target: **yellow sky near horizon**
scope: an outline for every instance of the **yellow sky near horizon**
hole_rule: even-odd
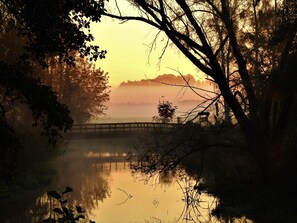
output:
[[[129,80],[139,80],[149,78],[154,78],[159,75],[172,73],[171,74],[179,75],[178,74],[177,70],[183,74],[193,74],[198,79],[202,77],[201,72],[196,69],[189,60],[182,55],[179,50],[172,46],[168,47],[159,65],[159,58],[166,41],[165,36],[159,36],[157,44],[150,55],[150,44],[154,39],[157,33],[156,29],[142,22],[134,21],[129,21],[125,23],[121,23],[120,21],[104,17],[100,23],[92,24],[91,30],[94,35],[95,39],[94,43],[100,46],[100,49],[104,49],[108,51],[105,59],[96,61],[96,66],[102,68],[104,71],[109,73],[109,84],[113,87],[118,86],[121,82]]]

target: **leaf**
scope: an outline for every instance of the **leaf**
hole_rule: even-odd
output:
[[[67,216],[69,216],[71,211],[72,210],[70,210],[66,207],[62,207],[63,211],[66,215]]]
[[[75,220],[79,221],[80,217],[82,219],[85,219],[85,216],[84,215],[80,215],[76,217]]]
[[[84,212],[80,206],[76,206],[76,209],[78,213],[84,213]]]
[[[66,204],[68,201],[68,199],[63,200],[65,201],[61,201],[61,204]]]
[[[53,212],[55,212],[59,214],[63,215],[63,211],[59,208],[55,208],[54,207]]]
[[[71,192],[73,192],[73,189],[72,188],[67,186],[65,189],[65,192],[64,190],[63,194]]]
[[[56,223],[56,220],[49,218],[44,220],[43,219],[42,223]]]
[[[61,198],[60,194],[55,191],[49,191],[47,194],[47,195],[52,197],[58,200]]]

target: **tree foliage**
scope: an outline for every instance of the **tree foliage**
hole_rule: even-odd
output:
[[[50,57],[46,58],[47,67],[44,69],[36,64],[34,67],[33,75],[41,80],[44,84],[52,87],[57,94],[59,101],[67,105],[71,112],[71,116],[76,123],[84,123],[92,118],[94,118],[104,114],[104,110],[108,108],[103,104],[109,99],[108,73],[106,73],[100,69],[95,68],[95,65],[89,62],[87,58],[82,58],[77,54],[72,57],[75,59],[75,65],[70,65],[65,63],[61,63],[57,57]]]
[[[33,56],[41,62],[46,54],[58,54],[64,58],[68,62],[72,62],[73,58],[68,54],[73,50],[79,50],[84,56],[90,55],[95,59],[104,57],[106,51],[99,51],[99,46],[88,45],[87,43],[92,41],[94,38],[90,32],[90,21],[99,22],[101,15],[104,10],[104,0],[73,1],[67,0],[58,1],[45,0],[41,1],[33,0],[12,0],[7,1],[1,1],[2,17],[8,19],[7,24],[10,25],[16,26],[18,35],[26,37],[27,43],[25,55],[28,56]]]
[[[176,108],[178,108],[171,103],[172,102],[166,101],[159,101],[158,106],[157,104],[158,116],[153,117],[154,120],[161,121],[163,123],[167,123],[172,121],[175,114]]]
[[[8,1],[4,0],[0,2],[0,46],[1,50],[0,57],[0,105],[1,109],[0,128],[2,133],[0,137],[0,148],[2,155],[0,161],[1,179],[11,179],[16,172],[14,161],[22,148],[7,118],[12,115],[11,111],[18,108],[19,104],[26,105],[31,112],[34,126],[39,125],[43,130],[43,134],[47,135],[51,143],[55,144],[61,132],[65,131],[71,127],[73,122],[70,116],[70,112],[66,105],[62,104],[59,100],[57,95],[50,86],[48,86],[32,75],[32,61],[37,62],[43,66],[46,66],[46,59],[48,56],[53,57],[57,57],[61,63],[74,64],[73,51],[79,52],[81,56],[87,56],[94,60],[98,58],[104,58],[106,50],[99,51],[99,47],[89,44],[94,39],[90,32],[90,22],[94,21],[98,22],[104,9],[104,2],[100,0],[73,1],[69,0],[56,1],[16,0]],[[13,121],[19,117],[10,117]]]

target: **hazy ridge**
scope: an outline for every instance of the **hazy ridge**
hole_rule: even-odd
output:
[[[178,76],[171,74],[162,74],[164,75],[160,75],[155,78],[151,79],[144,79],[137,81],[138,80],[132,81],[130,80],[122,82],[119,86],[120,87],[127,87],[146,86],[144,87],[151,86],[163,86],[167,84],[170,85],[186,85],[186,81],[187,82],[192,86],[198,87],[202,86],[201,87],[205,85],[205,82],[199,80],[195,80],[194,76],[190,74],[188,74],[182,77],[183,76]]]
[[[178,107],[176,114],[179,116],[195,107],[201,100],[201,98],[189,88],[182,77],[171,74],[164,74],[152,79],[145,79],[138,81],[133,81],[129,80],[121,83],[118,87],[111,89],[110,101],[108,104],[109,109],[106,112],[106,119],[113,120],[140,121],[151,121],[153,116],[157,115],[157,105],[159,101],[168,100]],[[193,75],[185,75],[184,77],[192,86],[210,90],[213,88],[209,82],[203,82],[195,79]]]

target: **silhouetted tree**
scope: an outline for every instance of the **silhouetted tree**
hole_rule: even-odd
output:
[[[33,0],[18,0],[8,1],[4,0],[0,2],[2,23],[4,18],[9,28],[1,29],[2,33],[3,33],[12,26],[16,28],[18,35],[26,37],[25,57],[30,56],[34,56],[37,60],[42,62],[45,55],[50,54],[60,55],[67,62],[73,62],[73,58],[69,53],[73,50],[79,50],[84,56],[90,55],[94,59],[100,58],[104,57],[106,51],[99,51],[99,47],[87,44],[87,43],[92,41],[94,38],[90,32],[90,22],[99,22],[102,13],[104,9],[104,0],[90,0],[86,1],[70,0],[52,0],[54,1],[48,0],[39,1]]]
[[[104,57],[107,51],[99,51],[99,47],[88,44],[94,39],[90,32],[90,21],[100,21],[100,16],[104,9],[104,5],[102,0],[81,1],[65,0],[44,0],[40,1],[32,0],[4,0],[0,2],[0,37],[1,41],[0,64],[0,106],[1,108],[0,127],[2,133],[0,137],[0,148],[2,155],[0,161],[0,182],[3,178],[7,179],[14,174],[14,160],[21,148],[20,144],[14,135],[14,131],[7,122],[7,115],[10,109],[14,104],[19,103],[26,104],[32,113],[33,121],[33,125],[40,125],[43,129],[43,133],[48,136],[50,141],[54,144],[60,135],[60,131],[65,131],[72,127],[72,121],[69,109],[64,105],[58,102],[58,98],[55,92],[51,88],[32,76],[32,69],[30,61],[34,60],[45,66],[46,66],[45,60],[47,56],[58,56],[60,61],[69,64],[74,64],[74,59],[71,53],[73,51],[78,51],[83,56],[88,56],[93,60]]]
[[[293,120],[288,118],[288,114],[294,111],[295,98],[296,92],[290,83],[294,82],[294,73],[297,66],[292,63],[296,58],[296,42],[297,20],[292,14],[286,12],[285,1],[267,1],[195,0],[176,0],[172,1],[162,0],[153,1],[147,0],[129,0],[137,12],[132,15],[128,15],[118,7],[114,12],[102,12],[107,16],[125,21],[130,20],[142,21],[154,27],[164,33],[168,38],[196,67],[211,78],[217,86],[228,105],[232,111],[246,138],[250,153],[252,154],[265,177],[271,180],[284,177],[289,173],[288,166],[293,163],[292,152],[287,149],[283,139],[287,130],[285,126]],[[229,59],[229,72],[226,76],[226,59]],[[235,94],[238,90],[242,94]],[[167,41],[165,48],[169,45]]]
[[[164,101],[159,101],[158,106],[157,104],[158,116],[153,117],[154,120],[161,121],[163,123],[167,123],[172,121],[175,114],[176,108],[178,108],[171,103],[171,102],[162,100]]]

